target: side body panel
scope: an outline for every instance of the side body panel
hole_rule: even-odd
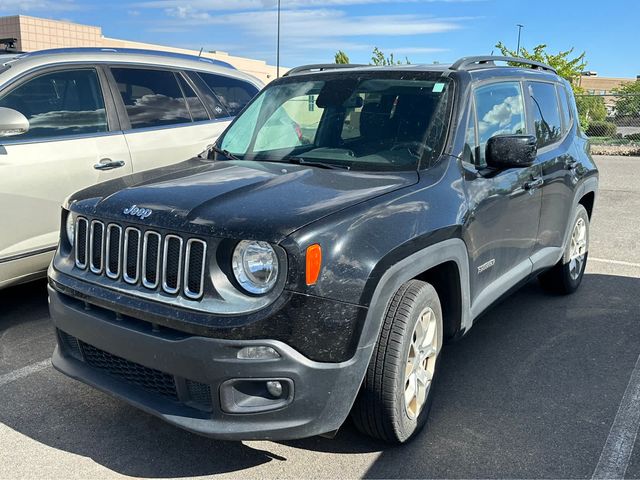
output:
[[[176,126],[125,131],[124,135],[130,150],[134,171],[139,172],[169,165],[191,158],[204,151],[207,146],[213,143],[228,125],[231,120],[219,120]]]
[[[0,224],[2,228],[0,239],[0,271],[3,263],[21,256],[48,248],[52,251],[58,242],[60,227],[60,208],[65,198],[73,192],[97,183],[131,173],[131,163],[128,148],[123,134],[114,132],[100,136],[50,141],[35,141],[31,143],[7,143],[0,147],[0,204],[7,206],[0,211]],[[45,270],[50,258],[46,257],[36,265],[27,259],[23,261],[24,271],[14,263],[12,276],[18,273],[23,274]],[[94,165],[106,158],[125,162],[125,167],[103,171],[94,169]]]

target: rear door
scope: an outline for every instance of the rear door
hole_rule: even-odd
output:
[[[118,102],[122,102],[121,108],[125,113],[123,124],[124,134],[130,150],[134,168],[136,172],[164,166],[186,160],[200,153],[220,135],[228,123],[228,114],[223,111],[220,119],[213,117],[195,91],[192,84],[181,72],[159,67],[152,68],[124,66],[111,66],[110,71]]]
[[[568,135],[573,122],[569,107],[567,93],[562,85],[551,82],[531,81],[526,83],[526,88],[529,105],[529,114],[530,127],[537,137],[538,152],[537,161],[541,169],[544,182],[542,190],[542,204],[538,238],[533,257],[535,267],[544,267],[556,262],[561,251],[565,232],[570,219],[573,198],[574,170],[577,160],[573,147],[572,137]]]
[[[541,204],[541,190],[528,188],[531,182],[540,177],[540,166],[535,164],[525,168],[511,168],[499,171],[486,168],[485,150],[487,142],[492,136],[502,134],[528,134],[524,90],[522,82],[514,80],[487,84],[475,88],[466,134],[465,159],[465,187],[469,211],[465,235],[470,257],[471,293],[474,313],[482,310],[502,293],[531,272],[530,257],[536,242]]]
[[[127,144],[119,128],[113,107],[102,94],[108,86],[101,70],[87,66],[50,68],[36,72],[5,88],[0,94],[0,106],[20,111],[29,119],[30,129],[26,134],[0,139],[0,214],[0,268],[2,263],[54,249],[58,241],[60,228],[60,209],[64,199],[75,191],[131,172],[131,163]]]

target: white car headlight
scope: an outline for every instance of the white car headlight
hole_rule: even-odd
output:
[[[239,284],[243,288],[248,292],[254,294],[264,294],[271,290],[274,286],[277,280],[279,267],[277,254],[269,243],[261,241],[247,241],[245,240],[238,243],[233,253],[232,262],[232,266],[235,277]]]
[[[75,221],[70,211],[67,215],[66,222],[66,231],[67,239],[69,243],[72,247],[74,246],[75,234]]]

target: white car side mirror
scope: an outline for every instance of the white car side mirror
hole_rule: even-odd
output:
[[[26,133],[29,129],[29,121],[23,114],[16,110],[4,107],[0,107],[0,137],[7,137]]]

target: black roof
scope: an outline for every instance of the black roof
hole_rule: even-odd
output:
[[[396,71],[400,70],[446,72],[463,71],[468,72],[492,69],[515,69],[528,72],[535,71],[557,75],[557,71],[550,66],[543,63],[518,57],[488,56],[471,56],[462,58],[451,64],[406,64],[386,66],[378,66],[358,64],[315,64],[300,66],[289,70],[284,76],[288,77],[301,74],[316,73],[326,71],[344,70],[369,71],[391,70]],[[506,63],[506,65],[500,65],[496,63]]]

